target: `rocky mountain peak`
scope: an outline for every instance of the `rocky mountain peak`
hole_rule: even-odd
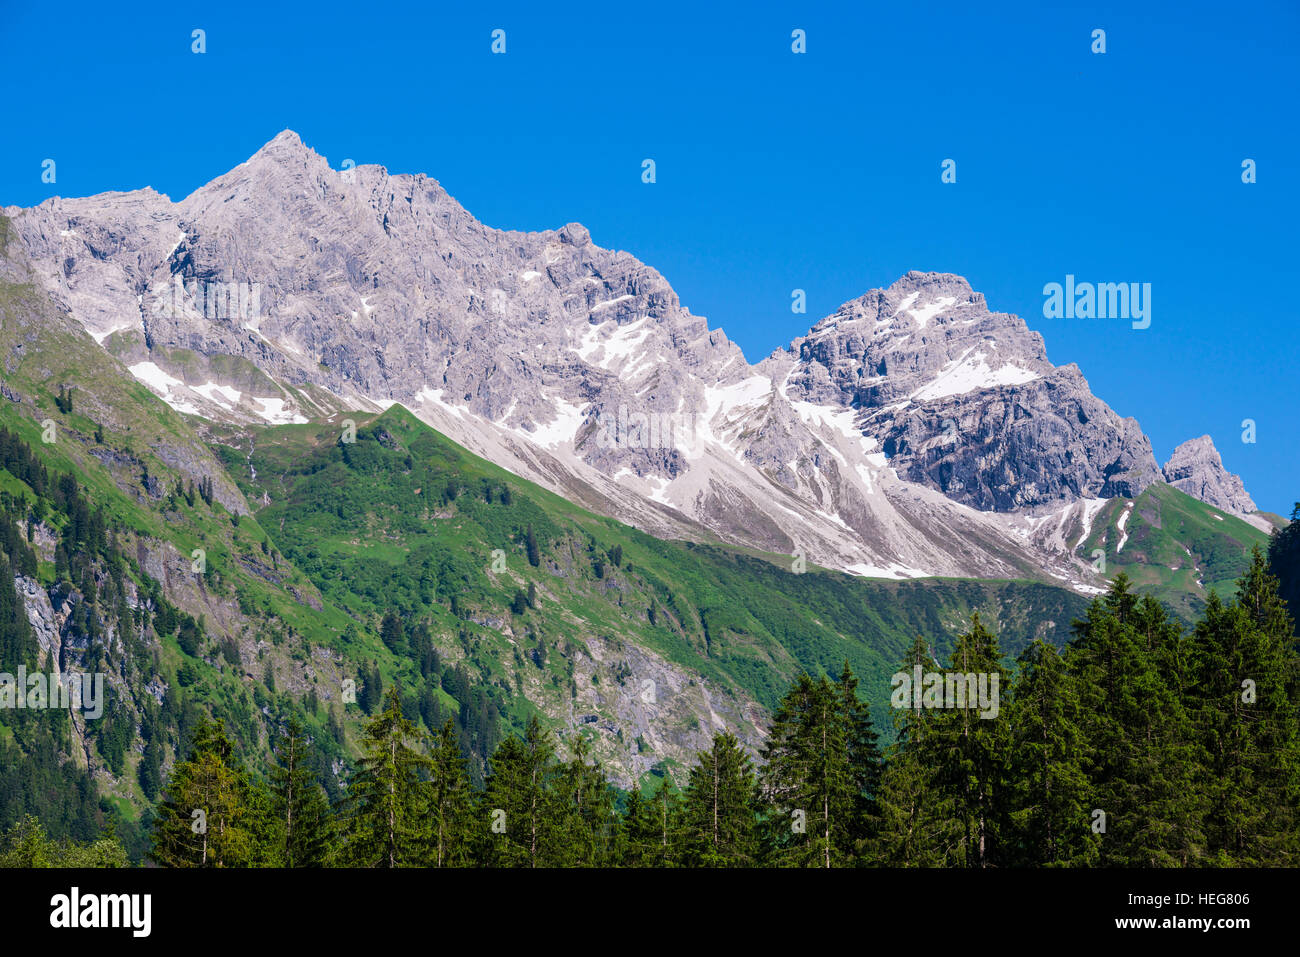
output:
[[[626,252],[602,249],[580,222],[532,234],[488,228],[426,175],[391,175],[378,164],[336,169],[287,129],[245,161],[178,203],[156,196],[103,195],[20,211],[14,224],[44,284],[98,342],[175,409],[211,418],[277,423],[397,402],[471,450],[587,506],[671,537],[711,536],[780,553],[801,549],[813,560],[865,574],[1017,574],[1042,564],[1018,559],[1026,545],[1000,513],[1068,505],[1082,498],[1135,494],[1160,476],[1145,435],[1093,396],[1076,368],[1051,366],[1040,336],[1015,315],[991,312],[983,296],[958,274],[916,270],[847,303],[756,367],[722,333],[684,307],[663,275]]]
[[[906,274],[896,280],[888,287],[887,292],[896,294],[901,297],[915,291],[925,292],[934,296],[943,295],[968,296],[975,293],[966,278],[956,274],[932,271],[909,270]]]
[[[286,129],[255,151],[247,160],[202,188],[209,189],[227,180],[248,178],[251,174],[274,175],[274,171],[293,172],[310,168],[314,169],[329,168],[326,158],[304,143],[296,132]]]
[[[285,129],[257,150],[250,159],[249,163],[261,160],[270,161],[300,160],[309,157],[320,156],[311,147],[307,146],[296,132],[290,129]]]
[[[966,318],[968,309],[987,313],[987,306],[983,294],[973,290],[966,278],[950,273],[912,270],[882,290],[872,290],[880,307],[878,318],[882,329],[887,328],[898,320],[923,328],[927,327],[931,319],[941,320],[958,316]]]
[[[1018,510],[1083,497],[1135,494],[1161,477],[1148,442],[1135,421],[1122,419],[1092,394],[1076,366],[1055,367],[1048,359],[1042,338],[1014,314],[991,312],[985,300],[963,277],[947,273],[912,271],[884,289],[876,289],[844,305],[767,362],[791,400],[854,409],[855,426],[875,439],[901,478],[936,488],[951,498],[982,510]]]
[[[1256,511],[1256,506],[1239,476],[1227,471],[1210,435],[1203,436],[1185,441],[1177,447],[1162,469],[1165,480],[1171,485],[1199,500],[1227,512],[1239,515],[1248,515]]]

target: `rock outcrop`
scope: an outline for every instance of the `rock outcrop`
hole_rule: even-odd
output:
[[[950,498],[981,510],[1010,511],[1090,497],[1134,496],[1160,477],[1149,441],[1133,418],[1123,419],[1092,394],[1077,365],[1055,367],[1048,361],[1042,338],[1016,316],[989,311],[984,298],[961,277],[949,274],[911,272],[886,289],[874,290],[846,304],[792,344],[786,355],[795,361],[771,360],[774,368],[786,367],[784,393],[793,400],[852,409],[855,427],[874,437],[899,477],[940,490]]]
[[[1178,446],[1162,468],[1165,481],[1194,498],[1227,512],[1244,517],[1256,511],[1256,505],[1238,475],[1228,472],[1223,465],[1220,455],[1209,434],[1185,442]]]

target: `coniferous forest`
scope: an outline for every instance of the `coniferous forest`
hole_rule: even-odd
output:
[[[164,867],[929,867],[1286,866],[1300,862],[1300,674],[1296,669],[1293,623],[1263,552],[1257,550],[1232,602],[1213,597],[1192,630],[1183,630],[1150,596],[1136,595],[1123,575],[1073,623],[1074,638],[1063,650],[1035,641],[1011,664],[976,614],[942,665],[919,637],[900,670],[998,674],[1006,693],[995,717],[983,717],[973,708],[898,707],[892,744],[884,747],[849,667],[836,675],[799,675],[773,715],[761,760],[755,762],[731,734],[718,733],[679,789],[667,775],[652,788],[623,792],[611,785],[576,735],[567,754],[537,720],[495,745],[481,787],[474,783],[462,735],[450,717],[431,735],[409,719],[400,687],[389,687],[366,726],[363,752],[341,798],[331,801],[315,769],[313,746],[295,719],[282,726],[269,774],[256,776],[240,761],[223,720],[198,719],[188,754],[162,784],[159,811],[148,831],[148,860]],[[112,833],[90,842],[55,841],[29,816],[8,829],[0,846],[2,866],[125,866],[128,856]],[[1273,550],[1281,561],[1288,541]]]
[[[799,672],[772,707],[760,749],[720,732],[688,767],[658,769],[631,789],[615,785],[579,730],[558,738],[535,713],[512,725],[503,719],[513,700],[458,663],[443,662],[424,623],[390,609],[378,625],[378,641],[409,664],[386,682],[375,662],[359,664],[352,737],[311,689],[300,700],[278,693],[271,668],[236,696],[198,695],[200,671],[248,665],[237,645],[212,642],[206,624],[173,605],[124,545],[112,520],[71,473],[49,471],[26,442],[0,428],[0,464],[22,487],[0,491],[0,582],[0,652],[35,672],[42,652],[18,588],[44,573],[55,603],[66,610],[61,658],[146,690],[137,714],[110,697],[100,719],[75,725],[65,708],[7,709],[0,747],[0,866],[337,867],[1217,867],[1300,864],[1300,679],[1293,605],[1300,576],[1300,511],[1251,557],[1227,601],[1213,591],[1190,627],[1122,573],[1071,622],[1064,646],[1037,639],[1009,655],[977,612],[946,646],[936,634],[919,634],[895,668],[901,674],[997,678],[997,706],[943,707],[942,696],[867,693],[850,663]],[[99,791],[93,772],[68,756],[93,751],[112,775],[133,779],[150,805],[134,818]],[[162,499],[170,515],[213,510],[210,489],[178,486]],[[538,513],[525,511],[517,529],[521,553],[535,569],[554,546],[533,531]],[[181,662],[172,685],[157,689],[162,638]],[[528,507],[530,500],[504,487],[475,509]],[[540,601],[532,581],[515,591],[513,615],[528,616]],[[596,580],[631,569],[619,545]],[[549,652],[541,639],[529,656],[539,668]],[[277,551],[262,538],[255,552],[276,563]],[[206,579],[219,594],[220,571]]]

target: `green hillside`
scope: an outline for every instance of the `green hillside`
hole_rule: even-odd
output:
[[[581,509],[473,455],[395,406],[380,416],[357,418],[356,442],[343,444],[341,423],[264,428],[249,436],[217,430],[213,445],[241,485],[258,518],[285,556],[314,580],[329,599],[373,626],[390,609],[408,621],[427,621],[435,640],[458,641],[475,670],[491,685],[519,689],[535,667],[520,662],[538,647],[546,676],[539,691],[574,689],[567,656],[552,652],[569,641],[610,636],[630,642],[769,709],[796,671],[833,672],[848,658],[883,715],[887,679],[916,634],[926,634],[939,655],[974,609],[998,626],[1011,653],[1037,635],[1061,642],[1086,602],[1068,591],[1037,583],[929,579],[906,583],[870,581],[816,568],[796,575],[785,556],[756,556],[728,548],[662,541]],[[533,604],[512,612],[511,603],[533,587]],[[612,664],[608,680],[637,681]],[[537,544],[536,562],[529,561],[528,530]],[[519,718],[530,706],[518,700],[512,709]],[[414,681],[413,662],[398,673]]]
[[[1134,500],[1113,499],[1100,509],[1089,534],[1076,551],[1090,561],[1098,548],[1104,552],[1108,579],[1122,569],[1140,589],[1151,592],[1185,621],[1192,621],[1203,608],[1210,591],[1215,589],[1225,601],[1235,594],[1237,580],[1249,566],[1252,546],[1267,547],[1268,535],[1239,518],[1201,502],[1168,485],[1161,483],[1150,486]]]

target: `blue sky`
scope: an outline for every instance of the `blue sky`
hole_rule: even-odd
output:
[[[1078,362],[1094,391],[1122,414],[1139,418],[1162,463],[1179,441],[1208,432],[1261,507],[1287,515],[1300,494],[1300,426],[1294,382],[1300,359],[1298,56],[1300,9],[1296,5],[1104,4],[842,4],[840,9],[791,4],[493,4],[448,11],[432,4],[186,5],[19,4],[0,0],[7,97],[0,165],[0,204],[32,205],[54,194],[74,196],[149,185],[178,199],[243,160],[283,128],[292,128],[336,167],[345,159],[434,176],[481,221],[503,228],[544,229],[579,220],[601,246],[627,250],[662,271],[691,310],[724,328],[754,362],[844,302],[913,268],[961,273],[999,310],[1021,314],[1044,336],[1052,362]],[[1136,331],[1124,320],[1044,319],[1042,287],[1069,274],[1091,281],[1152,283],[1152,325]],[[808,313],[791,314],[793,288],[807,290]],[[207,53],[191,54],[191,30],[206,30]],[[495,28],[506,30],[506,55],[489,52]],[[57,184],[40,182],[45,158],[57,161]],[[1257,162],[1258,183],[1241,183],[1241,162]],[[807,54],[792,54],[790,34],[806,30]],[[640,182],[644,158],[656,161],[657,183]],[[941,183],[941,162],[957,162],[957,183]],[[1093,29],[1106,30],[1106,53],[1091,53]],[[1257,423],[1257,442],[1243,443],[1241,422]]]

